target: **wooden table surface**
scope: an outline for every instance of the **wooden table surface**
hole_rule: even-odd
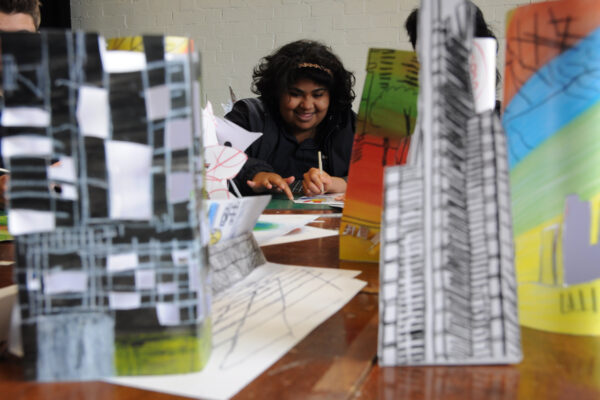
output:
[[[524,359],[519,365],[468,367],[413,367],[379,368],[376,363],[378,308],[378,269],[375,264],[343,262],[338,261],[338,237],[329,237],[307,241],[264,247],[265,256],[272,262],[323,267],[354,269],[362,271],[358,278],[367,281],[367,286],[338,312],[326,321],[239,393],[233,399],[436,399],[600,399],[600,338],[553,334],[526,328],[522,330]],[[0,359],[0,399],[120,399],[125,400],[184,399],[179,397],[99,382],[65,383],[39,383],[23,381],[21,362],[14,358]],[[331,229],[339,226],[339,217],[321,218],[311,225]]]

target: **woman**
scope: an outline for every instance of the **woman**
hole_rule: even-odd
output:
[[[308,196],[330,192],[345,192],[355,126],[355,115],[352,110],[354,75],[345,69],[338,57],[331,52],[330,48],[316,41],[300,40],[285,45],[270,55],[263,58],[258,66],[254,69],[252,91],[260,97],[244,99],[235,103],[233,109],[224,117],[250,131],[264,134],[246,150],[248,160],[234,181],[244,195],[268,191],[285,192],[288,198],[293,199],[291,185],[293,189],[301,187]],[[323,173],[319,168],[319,151],[322,158]]]

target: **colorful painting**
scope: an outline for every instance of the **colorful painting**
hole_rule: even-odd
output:
[[[416,57],[416,53],[389,49],[369,49],[367,65],[367,73],[362,95],[353,147],[343,214],[340,230],[340,258],[346,260],[379,262],[379,236],[383,191],[383,167],[402,164],[406,162],[410,141],[410,136],[414,129],[417,113],[418,79],[419,64]]]
[[[136,51],[108,51],[95,34],[52,31],[38,34],[2,34],[3,85],[5,106],[2,115],[2,157],[11,174],[9,189],[8,228],[15,238],[16,258],[15,275],[19,288],[26,378],[44,381],[85,380],[117,375],[145,375],[183,373],[200,370],[208,359],[211,346],[209,297],[206,256],[196,211],[201,209],[199,182],[201,161],[200,137],[192,110],[198,72],[195,55],[188,52],[173,58],[168,52],[164,36],[140,37]]]
[[[587,0],[571,0],[540,3],[517,8],[508,14],[503,124],[507,133],[511,184],[520,315],[521,323],[526,326],[556,332],[586,335],[600,335],[600,241],[600,76],[596,73],[600,63],[600,2]]]

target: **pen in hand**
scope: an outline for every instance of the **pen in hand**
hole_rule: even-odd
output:
[[[320,175],[321,178],[322,179],[323,176],[322,157],[321,151],[318,151],[318,163]],[[320,186],[321,194],[325,193],[324,192],[324,187],[322,181],[322,180],[321,181]]]

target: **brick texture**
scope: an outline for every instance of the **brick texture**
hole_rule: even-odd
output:
[[[202,53],[205,96],[212,102],[216,113],[222,115],[221,104],[228,100],[228,86],[232,87],[239,98],[254,96],[250,90],[252,70],[261,57],[289,41],[304,38],[317,39],[329,44],[342,60],[347,68],[355,73],[357,80],[355,89],[357,96],[354,107],[357,111],[365,75],[365,61],[369,47],[388,47],[408,50],[412,48],[403,27],[407,15],[419,4],[418,0],[170,0],[71,0],[72,28],[99,32],[108,37],[151,33],[189,36],[195,39],[197,46]],[[504,59],[504,31],[506,11],[520,5],[537,2],[541,0],[473,0],[482,10],[488,23],[498,37],[500,46],[498,62],[501,67]]]

